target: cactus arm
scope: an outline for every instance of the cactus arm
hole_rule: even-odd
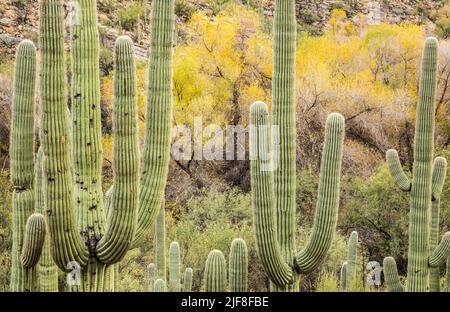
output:
[[[432,184],[432,206],[431,210],[430,233],[430,239],[429,246],[430,254],[432,254],[436,248],[439,242],[439,224],[440,220],[439,216],[440,212],[440,197],[445,180],[447,167],[447,163],[446,159],[441,157],[437,157],[433,163]],[[440,292],[440,267],[430,268],[430,292]]]
[[[34,171],[33,153],[35,96],[36,64],[36,50],[34,45],[31,41],[25,40],[19,44],[16,54],[14,85],[12,107],[12,117],[10,143],[10,162],[11,182],[13,187],[12,202],[12,252],[11,257],[12,262],[10,282],[10,290],[15,292],[22,291],[34,291],[36,286],[36,273],[34,268],[27,268],[21,264],[21,255],[25,237],[24,236],[28,217],[33,213],[34,197],[33,187]]]
[[[153,291],[154,284],[157,278],[156,266],[154,263],[150,263],[147,265],[146,272],[146,283],[148,293]]]
[[[429,258],[429,265],[434,268],[435,268],[443,264],[450,255],[450,232],[446,232],[443,236],[440,243]]]
[[[130,38],[122,36],[117,39],[115,48],[116,52],[115,93],[114,128],[115,133],[114,140],[113,170],[115,174],[113,191],[108,212],[107,229],[105,234],[97,246],[97,257],[102,263],[109,264],[117,263],[124,257],[132,242],[135,226],[135,221],[138,204],[139,187],[138,182],[139,160],[137,130],[137,106],[135,72],[133,44]]]
[[[432,171],[434,147],[435,111],[435,102],[437,78],[438,48],[438,41],[434,38],[427,38],[422,61],[422,71],[419,89],[419,100],[417,108],[414,148],[413,176],[410,197],[409,232],[407,290],[413,292],[427,291],[429,287],[429,270],[428,266],[429,250],[429,234],[430,216],[432,193]]]
[[[313,271],[320,263],[328,251],[333,239],[336,226],[339,205],[340,181],[343,147],[343,143],[345,132],[345,125],[344,116],[334,113],[329,115],[326,123],[325,140],[321,164],[321,169],[315,218],[312,233],[306,246],[296,256],[296,269],[302,273],[307,274]]]
[[[40,292],[58,292],[58,269],[55,264],[51,256],[50,247],[50,241],[48,236],[46,234],[41,256],[39,260],[39,265],[38,269],[39,273],[39,288]],[[44,204],[44,200],[42,190],[42,148],[40,147],[37,152],[35,164],[35,212],[44,215],[46,210]]]
[[[383,262],[383,269],[385,281],[387,288],[389,292],[403,292],[404,288],[400,281],[397,269],[397,267],[395,259],[391,257],[386,257]]]
[[[41,73],[40,93],[41,97],[41,141],[43,153],[43,188],[46,211],[46,220],[48,224],[51,242],[51,252],[56,265],[62,270],[67,271],[66,267],[70,262],[75,261],[82,266],[86,266],[88,259],[88,251],[77,230],[74,213],[75,203],[73,192],[73,184],[70,160],[70,129],[67,109],[64,49],[64,15],[63,4],[61,0],[42,0],[40,5]]]
[[[155,256],[156,262],[157,276],[165,281],[167,273],[166,262],[166,240],[165,217],[165,207],[164,202],[160,205],[160,210],[158,214],[155,226]]]
[[[180,276],[180,248],[178,243],[173,241],[170,245],[169,250],[169,291],[174,292],[180,292],[181,283]]]
[[[348,243],[347,257],[346,280],[346,284],[347,290],[353,291],[355,290],[356,274],[356,265],[357,251],[358,237],[358,233],[355,231],[353,231],[350,236]]]
[[[191,292],[192,290],[193,276],[193,272],[192,268],[186,268],[184,273],[183,284],[183,292]]]
[[[347,262],[345,261],[342,266],[340,272],[340,291],[343,292],[347,291],[347,283],[346,285],[347,279]]]
[[[265,156],[270,154],[271,147],[267,104],[260,102],[255,102],[250,109],[250,157],[251,161],[250,168],[251,172],[252,194],[252,202],[254,213],[254,221],[258,254],[265,269],[268,274],[271,281],[281,287],[285,285],[293,282],[293,269],[287,264],[282,255],[280,247],[276,237],[275,206],[274,182],[270,159],[265,159]]]
[[[386,159],[388,166],[389,170],[394,181],[401,190],[407,192],[411,191],[411,182],[405,173],[402,167],[399,157],[398,152],[393,149],[389,149],[386,154]]]
[[[154,284],[153,289],[154,292],[166,292],[166,285],[165,281],[161,279],[157,279]]]
[[[34,267],[39,261],[42,252],[45,239],[46,231],[46,225],[45,220],[43,215],[35,213],[29,217],[26,225],[25,236],[21,257],[22,264],[28,268]]]
[[[222,252],[218,250],[212,250],[208,255],[205,266],[204,280],[206,292],[222,292],[226,291],[226,263],[225,258]]]
[[[447,169],[447,161],[445,158],[441,157],[436,157],[434,163],[433,162],[432,184],[432,199],[434,200],[440,198],[445,181]]]
[[[134,246],[150,231],[157,215],[163,198],[167,178],[170,152],[172,117],[173,96],[172,91],[172,78],[173,74],[172,63],[174,38],[173,38],[175,19],[174,9],[176,0],[153,0],[152,5],[152,20],[149,79],[149,90],[146,117],[147,121],[146,136],[143,157],[143,165],[141,181],[137,227],[134,242]]]
[[[233,240],[231,245],[229,259],[229,268],[230,290],[232,292],[246,292],[248,287],[248,252],[246,242],[242,239],[238,238]]]

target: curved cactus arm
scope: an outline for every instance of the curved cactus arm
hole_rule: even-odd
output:
[[[275,206],[274,180],[271,160],[268,156],[271,152],[271,144],[269,124],[269,116],[267,105],[262,102],[255,102],[250,109],[250,162],[252,193],[252,203],[254,211],[254,222],[256,237],[256,243],[259,257],[271,281],[280,286],[292,283],[294,279],[293,269],[288,265],[281,254],[281,250],[276,237]]]
[[[355,231],[353,231],[350,236],[348,243],[347,257],[346,280],[346,286],[348,290],[353,291],[355,290],[356,274],[356,265],[358,237],[358,233]]]
[[[12,107],[11,135],[10,138],[10,162],[11,182],[13,187],[12,202],[12,242],[10,290],[14,292],[23,291],[34,291],[36,286],[35,274],[35,270],[23,266],[21,260],[21,255],[25,237],[24,236],[28,217],[33,213],[34,205],[34,193],[33,189],[34,169],[33,155],[34,151],[34,123],[35,101],[36,61],[36,49],[34,45],[31,41],[25,40],[19,44],[16,54],[15,71]]]
[[[186,268],[184,273],[183,284],[183,291],[186,292],[190,292],[192,291],[193,277],[193,269],[191,268]]]
[[[115,47],[115,64],[116,64],[114,93],[115,97],[114,124],[113,170],[115,174],[114,179],[114,186],[110,202],[111,206],[108,210],[107,231],[97,246],[97,257],[102,263],[109,264],[117,263],[124,257],[130,246],[133,238],[136,220],[136,213],[138,205],[139,185],[138,175],[139,169],[139,160],[137,126],[137,105],[135,71],[133,44],[129,37],[122,36],[117,39]]]
[[[322,157],[316,209],[312,233],[305,247],[296,256],[295,262],[297,270],[301,273],[307,274],[313,271],[319,265],[330,248],[336,228],[339,204],[341,167],[343,150],[343,144],[345,133],[345,121],[343,116],[337,113],[329,114],[326,124],[325,131],[325,139]]]
[[[429,265],[434,268],[439,266],[445,262],[446,260],[450,255],[450,232],[446,232],[443,236],[440,243],[429,258]]]
[[[173,72],[172,63],[173,55],[175,15],[174,11],[175,5],[175,0],[153,0],[152,5],[152,15],[149,81],[149,90],[146,116],[147,120],[146,136],[143,157],[143,163],[136,234],[134,241],[135,245],[148,233],[149,233],[157,215],[163,198],[167,179],[170,154],[173,97],[172,90],[172,80]]]
[[[383,269],[385,281],[387,287],[389,292],[403,292],[404,288],[400,281],[397,269],[397,267],[395,259],[391,257],[386,257],[383,262]]]
[[[153,291],[154,284],[157,278],[157,275],[156,266],[154,263],[150,263],[147,265],[146,272],[146,283],[148,293]]]
[[[386,154],[386,159],[388,166],[389,170],[394,181],[401,190],[407,192],[411,191],[411,180],[408,178],[403,169],[399,157],[398,152],[393,149],[389,149]]]
[[[345,261],[342,266],[340,272],[340,291],[343,292],[347,291],[347,283],[346,285],[347,279],[347,262]]]
[[[180,248],[178,242],[173,242],[170,244],[169,251],[169,291],[174,292],[180,292],[181,285],[180,274]]]
[[[441,157],[436,157],[433,164],[432,183],[432,192],[433,200],[440,198],[445,181],[447,170],[447,161],[445,158]]]
[[[161,279],[157,279],[154,283],[153,290],[153,292],[167,292],[166,285],[165,281]]]
[[[230,292],[246,292],[248,287],[248,253],[247,246],[244,240],[239,238],[233,240],[231,245],[229,259],[229,272]]]
[[[208,255],[205,266],[204,280],[206,292],[222,292],[226,291],[226,278],[226,263],[225,258],[223,254],[220,250],[212,250]]]
[[[89,253],[85,244],[81,238],[76,224],[74,215],[75,201],[73,194],[73,183],[70,158],[70,124],[67,112],[67,98],[64,50],[64,17],[63,0],[41,0],[40,5],[41,70],[40,94],[41,98],[41,131],[40,135],[43,153],[43,188],[46,211],[46,220],[48,224],[52,256],[56,264],[61,270],[66,271],[68,264],[75,261],[83,267],[87,264]]]
[[[42,252],[46,234],[46,225],[45,221],[44,216],[38,213],[33,213],[28,219],[26,226],[25,235],[21,258],[22,263],[25,267],[29,268],[35,266],[39,261]]]

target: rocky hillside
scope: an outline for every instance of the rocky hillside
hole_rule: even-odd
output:
[[[380,1],[358,0],[297,0],[297,14],[300,25],[313,34],[320,34],[327,22],[333,9],[344,9],[349,17],[365,16],[367,18],[374,18],[391,23],[411,22],[418,23],[434,23],[434,17],[445,1],[431,0],[408,0]],[[101,29],[102,42],[108,47],[120,33],[126,33],[131,35],[135,41],[145,47],[148,43],[148,33],[144,31],[146,19],[142,17],[148,16],[151,0],[128,1],[122,0],[99,0],[99,18]],[[0,55],[13,54],[17,43],[24,37],[37,41],[38,17],[38,1],[16,0],[3,0],[0,9]],[[176,7],[176,12],[180,23],[187,21],[190,15],[199,10],[203,10],[212,15],[219,11],[221,6],[233,0],[177,0]],[[235,0],[254,7],[261,11],[269,18],[273,17],[274,0]]]

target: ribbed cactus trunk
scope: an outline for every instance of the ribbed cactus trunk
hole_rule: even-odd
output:
[[[296,117],[295,78],[296,35],[295,0],[276,0],[274,31],[274,65],[272,85],[273,101],[273,124],[270,130],[267,105],[259,101],[252,105],[250,115],[250,146],[252,197],[254,212],[256,239],[259,256],[270,279],[272,291],[298,291],[299,274],[308,274],[318,266],[328,251],[336,228],[339,199],[343,139],[345,134],[344,117],[336,113],[331,114],[327,121],[315,218],[311,236],[305,247],[299,251],[295,251],[296,167],[296,132],[295,121]]]
[[[161,279],[157,279],[154,284],[153,289],[154,292],[165,292],[167,291],[166,287],[166,283],[165,281]]]
[[[173,242],[170,244],[169,251],[169,291],[172,292],[180,292],[181,288],[180,265],[180,248],[178,242]]]
[[[346,287],[347,291],[356,291],[356,272],[357,255],[358,233],[355,231],[353,231],[350,236],[348,243],[347,249],[346,274]]]
[[[160,210],[157,216],[155,227],[155,259],[156,263],[157,277],[166,281],[167,279],[166,254],[166,240],[165,217],[165,207],[164,203],[160,206]]]
[[[246,242],[242,239],[238,238],[233,240],[231,245],[229,259],[229,278],[230,288],[229,286],[231,292],[247,292],[248,288],[248,252]]]
[[[40,292],[58,292],[58,269],[53,260],[51,256],[50,247],[50,241],[48,237],[45,237],[44,243],[41,256],[39,262],[39,286]],[[42,148],[39,148],[38,152],[36,156],[35,169],[35,211],[43,215],[45,215],[46,210],[44,204],[44,200],[42,190]]]
[[[339,289],[342,293],[343,292],[347,291],[347,272],[347,262],[344,262],[341,268],[340,273],[340,280]]]
[[[273,142],[279,144],[279,155],[278,168],[274,171],[277,239],[280,245],[281,254],[288,267],[294,267],[295,251],[295,234],[296,184],[296,127],[295,123],[296,117],[296,99],[295,92],[297,25],[295,11],[295,0],[277,0],[275,9],[274,26],[274,63],[272,87],[273,109],[273,131],[278,131],[279,137],[279,142]],[[275,291],[298,291],[298,277],[294,275],[290,285],[279,285],[271,282],[271,289]]]
[[[183,284],[183,292],[190,292],[192,291],[193,277],[193,269],[191,268],[186,268],[184,273]]]
[[[10,144],[11,181],[13,186],[12,205],[12,224],[13,230],[12,263],[10,285],[10,290],[15,292],[20,291],[36,291],[38,286],[37,281],[37,269],[34,267],[27,267],[22,264],[21,259],[22,249],[25,242],[25,233],[27,221],[29,217],[34,211],[34,124],[35,102],[36,58],[36,52],[34,44],[31,41],[25,40],[19,44],[16,54],[16,59],[12,109],[12,118]]]
[[[430,290],[430,268],[436,268],[444,262],[450,249],[450,231],[443,236],[441,243],[437,245],[438,230],[436,226],[440,194],[444,183],[447,161],[441,157],[436,158],[433,165],[435,117],[435,104],[437,77],[438,55],[438,41],[434,38],[427,38],[422,59],[422,68],[419,89],[419,100],[416,112],[416,123],[414,147],[414,158],[412,180],[407,177],[401,166],[397,151],[391,149],[387,153],[387,161],[394,180],[399,186],[401,190],[410,192],[409,234],[407,278],[406,290],[412,292],[421,292]],[[430,236],[430,224],[433,229]],[[397,270],[390,270],[395,274]]]
[[[225,258],[223,254],[220,250],[212,250],[208,255],[205,266],[204,279],[204,286],[206,292],[225,292],[227,284],[226,267],[226,262]]]

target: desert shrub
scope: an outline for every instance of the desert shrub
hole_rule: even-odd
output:
[[[325,271],[321,273],[320,272],[318,279],[316,283],[316,292],[338,292],[339,290],[339,281],[338,276],[334,273],[326,271]]]
[[[125,30],[130,31],[134,30],[138,23],[140,19],[144,17],[145,11],[143,6],[141,3],[133,1],[117,11],[117,16],[120,26]]]
[[[175,14],[179,17],[184,21],[188,21],[194,13],[195,12],[195,8],[192,3],[186,0],[176,0],[175,5]]]

